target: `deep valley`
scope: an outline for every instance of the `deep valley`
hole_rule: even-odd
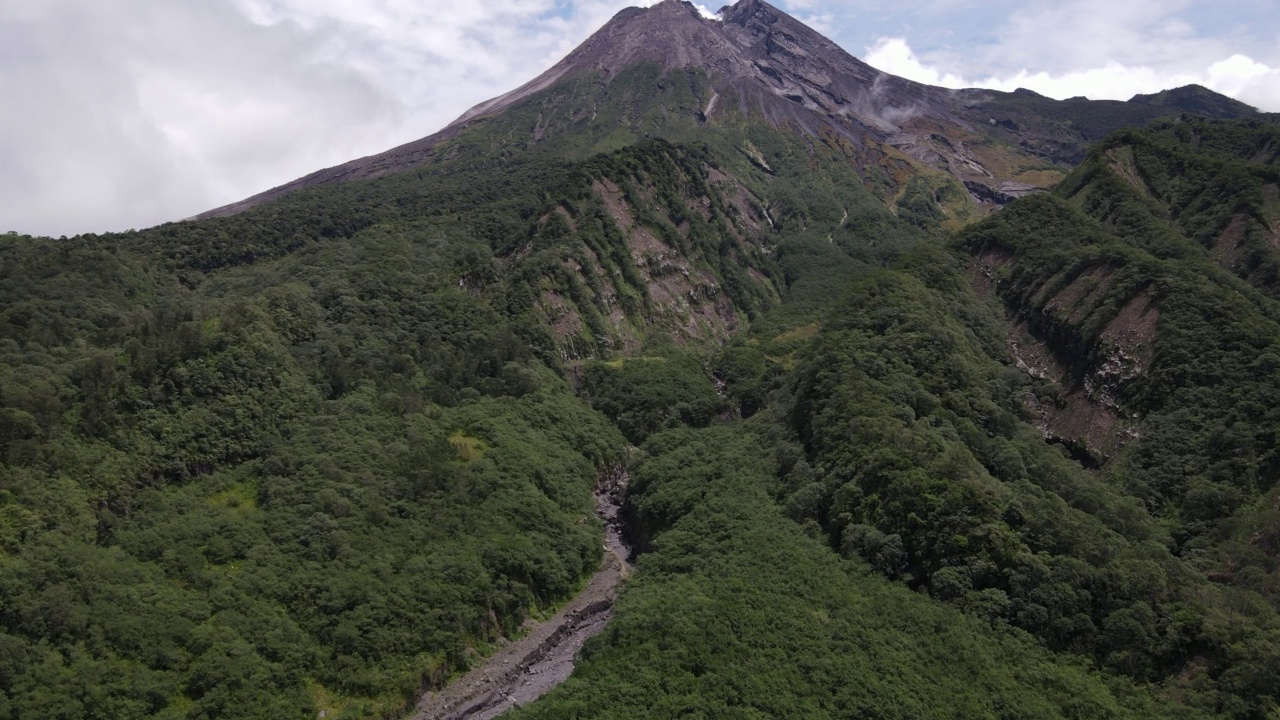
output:
[[[0,236],[0,720],[298,718],[514,718],[1278,718],[1280,705],[1280,119],[1195,86],[1122,101],[1052,100],[1034,93],[939,89],[880,73],[765,1],[741,0],[712,21],[678,0],[625,10],[545,75],[419,142],[323,171],[192,220],[134,232],[61,238]]]

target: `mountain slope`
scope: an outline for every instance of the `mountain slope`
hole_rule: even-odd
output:
[[[629,611],[636,643],[661,636],[694,653],[698,639],[660,629],[686,601],[645,565],[668,557],[676,572],[692,558],[662,551],[685,494],[707,492],[697,472],[729,473],[746,447],[761,447],[733,417],[761,411],[804,329],[854,273],[897,257],[905,245],[934,242],[926,211],[917,226],[890,213],[849,171],[846,157],[829,149],[812,156],[788,134],[760,135],[772,172],[741,158],[654,141],[575,164],[527,157],[492,168],[444,161],[439,172],[316,188],[235,218],[64,241],[10,237],[0,248],[2,410],[0,414],[0,568],[3,713],[15,718],[381,716],[407,706],[418,688],[441,683],[494,642],[516,633],[524,618],[563,599],[598,559],[599,529],[591,518],[590,487],[630,456],[620,430],[638,442],[665,428],[729,423],[709,440],[719,453],[676,486],[655,492],[636,531],[651,535],[654,561],[642,560],[634,588],[655,598]],[[1083,694],[1092,708],[1168,704],[1122,682],[1114,698],[1105,678],[917,598],[904,617],[895,589],[804,538],[766,494],[771,465],[748,477],[767,484],[736,507],[708,506],[697,520],[726,530],[729,543],[784,548],[789,570],[823,578],[805,598],[791,598],[791,580],[732,589],[740,602],[805,607],[804,635],[775,637],[784,650],[736,657],[769,664],[804,651],[800,638],[823,638],[826,612],[838,623],[828,640],[844,648],[865,632],[878,634],[875,657],[902,678],[937,677],[946,668],[922,656],[893,650],[921,627],[960,622],[964,629],[939,641],[939,653],[999,661],[988,683],[1007,704],[1053,717]],[[776,349],[735,352],[733,361],[714,359],[712,348],[731,335],[730,316],[741,325],[802,327]],[[886,707],[909,690],[909,679],[878,682],[836,702]],[[858,621],[861,596],[890,597],[877,610],[893,631]],[[824,694],[845,685],[864,657],[813,689]],[[1080,690],[1038,701],[1044,677]],[[766,520],[765,536],[739,535],[751,526],[737,518]],[[1002,658],[1027,657],[1037,671],[1026,675]],[[695,661],[689,672],[726,662],[722,654]],[[787,430],[760,414],[765,435]],[[574,394],[564,377],[578,378],[589,397]],[[690,311],[658,293],[682,293]],[[943,707],[941,691],[917,707]],[[578,355],[607,359],[582,368]],[[756,168],[737,181],[733,165]],[[733,566],[770,561],[750,555]]]
[[[1205,567],[1222,579],[1247,576],[1249,584],[1276,598],[1274,544],[1263,535],[1253,535],[1253,547],[1272,558],[1261,562],[1262,576],[1244,571],[1254,550],[1235,557],[1207,549],[1213,542],[1253,524],[1232,518],[1269,510],[1278,457],[1275,377],[1268,359],[1280,349],[1280,305],[1276,304],[1278,255],[1276,190],[1280,177],[1275,161],[1280,131],[1274,119],[1229,122],[1187,119],[1118,134],[1094,149],[1089,160],[1053,194],[966,232],[983,285],[1003,299],[1025,335],[1016,345],[1029,370],[1052,382],[1060,399],[1040,407],[1048,434],[1079,443],[1175,528],[1178,541],[1204,554]]]
[[[1147,95],[1135,95],[1129,102],[1172,109],[1180,112],[1193,113],[1229,119],[1253,116],[1257,114],[1258,110],[1246,104],[1223,96],[1199,85],[1190,85]]]
[[[1130,103],[1078,100],[1060,102],[1023,92],[1012,94],[981,90],[954,91],[920,84],[873,69],[788,15],[760,0],[740,0],[712,21],[681,0],[666,0],[648,9],[627,8],[555,66],[522,87],[474,107],[439,133],[379,154],[320,171],[248,199],[207,212],[200,217],[229,216],[307,186],[369,178],[409,169],[446,154],[491,147],[495,135],[520,148],[554,141],[558,125],[572,125],[571,135],[582,136],[585,125],[606,125],[600,135],[625,133],[632,139],[655,134],[675,141],[699,124],[737,123],[754,118],[822,142],[847,143],[858,149],[864,168],[905,163],[914,170],[939,169],[970,185],[978,202],[1001,202],[1055,182],[1069,166],[1081,160],[1084,145],[1119,127],[1141,123],[1168,113],[1189,110],[1234,116],[1244,110],[1211,93],[1193,105],[1173,100],[1137,99]],[[613,84],[631,85],[636,67],[656,68],[640,85],[605,97]],[[646,111],[656,107],[678,114],[655,127],[645,121]],[[687,102],[673,105],[664,84],[686,85]],[[475,123],[494,126],[480,136],[468,132]],[[896,188],[902,184],[891,169],[887,180]]]
[[[119,235],[0,239],[0,719],[391,717],[570,596],[601,557],[591,491],[600,478],[633,477],[624,512],[640,557],[611,628],[586,648],[579,674],[525,716],[705,716],[1274,717],[1277,708],[1276,501],[1279,327],[1270,268],[1277,211],[1274,119],[1173,119],[1081,149],[1093,133],[1165,111],[1142,103],[1056,102],[1027,93],[947,92],[879,75],[766,4],[745,0],[710,22],[676,1],[621,14],[549,81],[479,110],[437,139],[341,170],[360,182],[316,182],[236,214]],[[1001,178],[1063,176],[1078,151],[1085,160],[1054,193],[1018,200],[985,220],[973,194],[1002,202]]]

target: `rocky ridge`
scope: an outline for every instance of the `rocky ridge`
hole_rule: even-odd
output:
[[[1054,184],[1082,157],[1083,147],[1101,132],[1184,110],[1239,113],[1252,109],[1207,91],[1171,91],[1125,103],[1079,99],[1060,102],[1025,91],[952,90],[914,82],[875,69],[794,18],[762,0],[742,0],[721,10],[717,19],[709,19],[684,0],[665,0],[649,8],[626,8],[556,65],[525,85],[473,107],[441,131],[389,151],[328,168],[231,205],[209,211],[199,217],[232,215],[302,188],[325,183],[373,178],[431,161],[440,146],[464,134],[474,121],[495,117],[574,78],[592,74],[606,83],[627,69],[644,64],[659,64],[666,72],[689,71],[704,73],[710,80],[697,121],[705,123],[732,116],[755,117],[820,140],[851,145],[878,163],[887,158],[906,162],[918,172],[942,171],[964,184],[977,204],[993,206]]]

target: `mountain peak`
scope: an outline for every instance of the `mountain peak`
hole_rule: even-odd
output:
[[[578,73],[594,71],[609,77],[632,65],[643,62],[655,62],[671,69],[695,66],[711,66],[723,43],[715,28],[720,22],[706,19],[695,6],[682,0],[664,0],[648,8],[630,7],[621,10],[604,26],[557,64],[530,82],[510,92],[473,107],[452,123],[451,127],[497,112],[554,84],[561,79]]]
[[[866,164],[891,164],[905,159],[948,173],[969,186],[983,186],[974,197],[985,197],[1007,180],[1042,186],[1053,181],[1052,173],[1019,177],[1018,168],[1049,160],[1076,161],[1090,132],[1063,130],[1062,119],[1105,133],[1122,124],[1138,124],[1175,110],[1219,115],[1247,113],[1252,108],[1224,105],[1221,97],[1204,90],[1183,89],[1111,104],[1103,120],[1091,121],[1089,101],[1061,103],[1021,89],[1013,94],[984,90],[952,90],[924,85],[880,71],[855,58],[826,37],[763,0],[742,0],[721,9],[714,19],[686,0],[663,0],[651,6],[626,8],[554,66],[519,88],[475,106],[438,133],[388,151],[321,171],[203,216],[233,214],[296,189],[329,182],[375,177],[417,166],[434,157],[439,145],[466,132],[473,122],[498,117],[514,106],[543,96],[549,103],[532,123],[514,120],[506,135],[517,146],[543,143],[553,121],[563,133],[650,134],[654,127],[641,129],[637,119],[659,102],[662,82],[621,87],[618,80],[641,65],[666,75],[685,75],[692,98],[681,107],[663,107],[661,127],[719,122],[729,117],[758,118],[773,126],[852,148]],[[600,114],[600,105],[628,103],[627,111]],[[571,94],[551,102],[556,89],[578,84]],[[594,127],[606,121],[617,124],[606,129]]]
[[[729,113],[762,118],[773,126],[788,126],[804,135],[838,137],[858,147],[904,133],[903,123],[922,116],[950,127],[969,124],[950,108],[951,93],[883,73],[854,58],[830,40],[763,0],[742,0],[721,10],[717,20],[706,17],[694,4],[680,0],[665,0],[649,7],[624,9],[556,65],[521,87],[473,107],[439,133],[389,151],[317,173],[206,215],[232,214],[300,187],[332,181],[374,177],[425,162],[440,142],[459,135],[475,120],[494,116],[569,79],[593,75],[606,86],[630,68],[647,64],[671,71],[695,71],[710,81],[700,121]]]
[[[647,8],[630,8],[628,9],[646,12],[691,13],[699,17],[703,17],[701,13],[694,4],[685,0],[662,0]]]
[[[1228,118],[1245,117],[1259,113],[1256,108],[1197,84],[1192,84],[1151,94],[1140,94],[1130,98],[1129,103],[1146,105],[1184,112],[1188,112]]]

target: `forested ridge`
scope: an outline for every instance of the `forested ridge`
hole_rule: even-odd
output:
[[[305,189],[235,217],[67,239],[0,236],[0,719],[391,717],[571,596],[601,560],[592,491],[599,477],[627,468],[632,478],[624,513],[640,557],[608,631],[589,643],[574,678],[515,717],[1276,717],[1280,710],[1279,536],[1280,306],[1276,305],[1278,142],[1274,120],[1181,118],[1107,136],[1054,192],[1017,201],[983,221],[955,178],[891,163],[869,173],[861,149],[791,133],[745,116],[715,128],[673,120],[624,91],[656,81],[646,67],[612,87],[652,136],[563,133],[561,144],[521,147],[503,122],[479,122],[430,164],[382,179]],[[696,109],[697,75],[661,91]],[[517,106],[510,124],[536,117],[534,106]]]

